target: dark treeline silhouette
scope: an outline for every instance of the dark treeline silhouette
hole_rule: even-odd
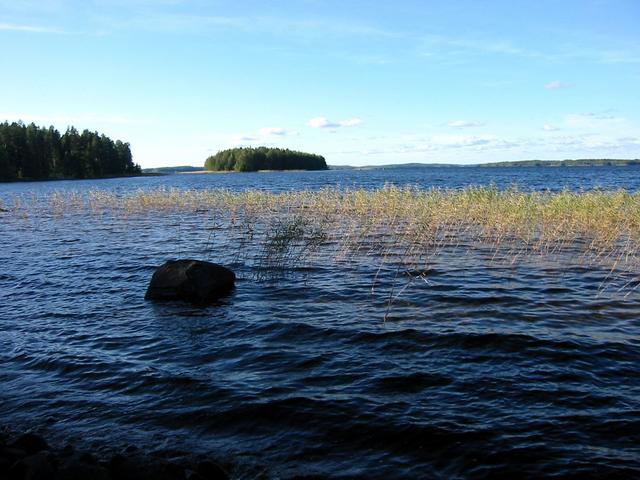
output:
[[[0,180],[5,181],[28,179],[44,179],[71,178],[75,179],[137,174],[141,172],[140,167],[133,163],[129,144],[112,140],[104,135],[84,130],[81,134],[72,126],[62,135],[52,126],[47,128],[39,127],[32,123],[28,125],[18,122],[10,123],[0,123]]]
[[[205,163],[205,169],[215,171],[227,171],[232,170],[241,172],[263,170],[326,170],[327,166],[323,156],[286,149],[262,147],[248,148],[236,148],[224,150],[208,158]]]

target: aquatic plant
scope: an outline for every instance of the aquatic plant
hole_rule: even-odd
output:
[[[236,192],[221,189],[201,190],[158,189],[137,191],[121,194],[105,190],[92,190],[85,194],[74,192],[55,192],[43,197],[35,195],[5,198],[4,205],[17,216],[45,214],[60,215],[85,212],[95,215],[112,215],[126,217],[155,214],[200,217],[215,225],[215,231],[234,239],[237,260],[268,270],[281,270],[317,260],[352,261],[356,259],[373,259],[379,268],[391,265],[400,271],[421,271],[438,253],[480,250],[497,260],[515,262],[526,256],[568,254],[588,263],[597,263],[631,271],[638,266],[640,255],[640,193],[615,190],[541,192],[521,191],[515,188],[500,190],[493,186],[470,187],[458,190],[433,188],[425,190],[389,185],[377,190],[349,189],[345,190],[295,191],[277,193],[255,190]]]

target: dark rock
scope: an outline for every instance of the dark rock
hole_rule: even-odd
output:
[[[15,448],[8,447],[4,447],[0,449],[0,457],[3,458],[12,463],[27,456],[27,453],[23,450]]]
[[[108,480],[109,476],[108,471],[104,468],[98,465],[87,462],[83,455],[78,455],[66,460],[59,469],[55,480]]]
[[[14,479],[37,480],[50,480],[54,478],[56,474],[56,464],[55,459],[49,452],[41,451],[41,452],[31,455],[20,460],[11,467],[8,473],[8,479]]]
[[[108,467],[110,471],[112,471],[116,470],[126,463],[127,461],[126,457],[120,454],[116,454],[111,457],[111,458],[108,463]]]
[[[184,469],[163,460],[141,456],[127,457],[116,453],[109,463],[108,468],[111,480],[184,480]]]
[[[223,296],[232,290],[235,282],[235,274],[225,267],[209,262],[194,260],[176,260],[167,262],[158,268],[153,275],[145,296],[146,300],[181,300],[199,304],[205,304]]]
[[[72,456],[75,452],[75,448],[70,444],[66,444],[62,450],[60,451],[61,456],[66,457]]]
[[[219,465],[210,460],[205,460],[198,463],[197,468],[197,472],[203,479],[208,480],[229,480],[229,476],[225,470]]]
[[[23,450],[27,455],[32,455],[41,451],[45,450],[49,450],[50,448],[46,441],[40,436],[36,434],[30,433],[26,433],[17,438],[10,446],[15,449]]]
[[[88,452],[84,452],[79,454],[77,458],[78,462],[83,463],[89,465],[97,465],[98,463],[98,459],[92,454]]]
[[[187,471],[186,476],[186,480],[207,480],[203,477],[198,473],[194,471]]]
[[[131,454],[135,453],[138,449],[135,445],[128,445],[124,450],[125,453],[127,454]]]
[[[171,479],[178,479],[183,480],[185,477],[185,468],[180,465],[169,461],[166,465],[165,469],[167,476]]]
[[[16,462],[10,466],[7,470],[2,472],[2,478],[8,480],[25,480],[27,472],[27,468],[24,462],[21,460]]]
[[[0,450],[0,479],[10,478],[8,475],[8,473],[14,465],[26,456],[26,453],[22,450],[12,448],[8,447],[2,447]],[[16,473],[15,470],[13,476],[15,477]],[[18,478],[22,478],[21,474]]]

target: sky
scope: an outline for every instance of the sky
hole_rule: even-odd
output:
[[[532,159],[599,158],[640,158],[640,0],[396,0],[392,2],[300,0],[243,1],[117,0],[0,0],[0,121],[21,121],[65,130],[69,126],[96,131],[130,143],[135,161],[143,167],[198,165],[217,151],[236,146],[274,146],[322,154],[331,165],[372,165],[415,162],[463,164]]]

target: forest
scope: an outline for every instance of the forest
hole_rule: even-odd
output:
[[[249,147],[240,147],[221,151],[206,159],[204,169],[212,171],[236,171],[243,172],[263,170],[327,170],[325,158],[319,155],[286,149],[262,147],[253,148]]]
[[[52,126],[47,128],[39,127],[32,123],[27,125],[21,122],[9,123],[5,122],[0,125],[0,181],[58,179],[78,179],[141,174],[140,166],[133,163],[130,145],[119,140],[114,141],[102,134],[85,130],[81,133],[73,127],[69,127],[63,135]]]

